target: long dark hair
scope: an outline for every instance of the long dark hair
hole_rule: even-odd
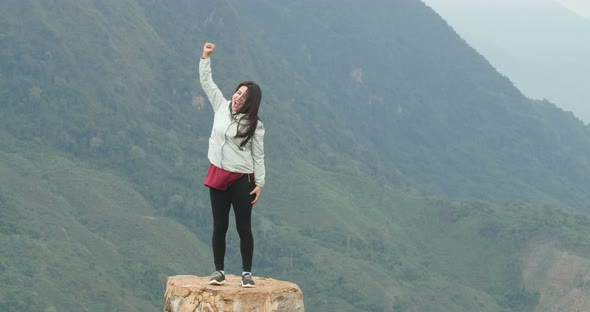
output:
[[[240,144],[240,148],[243,148],[253,136],[259,120],[258,113],[262,95],[259,85],[251,81],[244,81],[238,85],[235,92],[237,92],[240,87],[246,86],[247,90],[245,95],[246,99],[239,111],[233,113],[233,118],[235,118],[238,113],[245,114],[238,121],[236,138],[244,138]],[[245,121],[244,125],[241,121]]]

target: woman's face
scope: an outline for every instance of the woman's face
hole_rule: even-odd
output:
[[[248,86],[241,86],[234,94],[232,97],[232,103],[231,107],[234,112],[239,112],[243,105],[247,97],[246,93],[247,93]]]

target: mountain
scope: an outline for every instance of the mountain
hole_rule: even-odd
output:
[[[567,111],[571,111],[586,123],[590,122],[590,94],[586,88],[590,83],[587,73],[590,69],[590,63],[586,57],[590,52],[590,43],[583,39],[590,37],[590,20],[574,13],[562,6],[559,2],[550,0],[534,1],[529,0],[509,1],[485,1],[444,0],[440,1],[424,1],[434,8],[470,44],[484,56],[502,73],[507,76],[528,96],[540,99],[547,99]]]
[[[323,153],[337,158],[344,147],[365,167],[365,171],[427,194],[442,194],[455,198],[480,199],[498,201],[521,199],[537,202],[559,202],[581,210],[588,208],[579,187],[589,183],[588,178],[565,172],[588,171],[588,128],[570,114],[563,114],[553,105],[545,101],[532,101],[524,97],[508,79],[498,74],[490,64],[471,48],[431,11],[409,1],[398,1],[393,4],[380,3],[370,6],[351,1],[344,4],[351,10],[332,15],[323,15],[310,8],[295,5],[286,5],[280,18],[281,28],[270,33],[265,32],[261,19],[243,19],[253,25],[247,27],[262,32],[266,43],[283,48],[272,52],[284,58],[283,64],[273,66],[278,69],[291,62],[296,65],[288,68],[289,77],[303,77],[310,91],[321,85],[326,92],[315,96],[311,103],[324,103],[325,111],[307,110],[305,98],[295,97],[296,108],[309,119],[330,117],[333,127],[326,122],[312,134],[309,129],[298,130],[304,135],[322,138],[316,144],[323,149]],[[311,36],[318,28],[330,33],[346,33],[346,36]],[[387,29],[387,34],[367,36],[378,28]],[[282,82],[301,88],[297,80]],[[301,25],[299,16],[307,16],[306,23]],[[359,21],[351,30],[350,20]],[[239,10],[244,13],[251,6],[243,6]],[[325,164],[335,160],[321,159]]]
[[[282,160],[304,155],[325,170],[358,170],[421,193],[458,199],[499,201],[524,200],[540,203],[560,203],[579,210],[586,210],[590,147],[588,128],[570,114],[561,113],[552,103],[527,99],[434,13],[422,4],[401,0],[390,4],[378,2],[369,7],[350,0],[334,15],[323,16],[312,7],[290,4],[274,5],[263,1],[255,5],[239,2],[226,5],[215,2],[206,4],[182,2],[165,10],[153,2],[129,2],[130,8],[119,9],[90,4],[49,8],[39,4],[28,7],[26,2],[6,2],[3,43],[5,58],[1,83],[7,103],[2,125],[19,139],[44,141],[105,168],[117,168],[141,184],[144,194],[160,206],[166,206],[175,194],[190,199],[192,187],[200,184],[195,175],[187,175],[185,170],[202,170],[211,115],[197,81],[196,68],[201,41],[217,41],[220,48],[214,60],[217,80],[227,94],[241,76],[261,82],[266,88],[262,115],[271,130],[268,139]],[[377,28],[388,29],[388,35],[366,36]],[[15,18],[24,12],[46,17],[23,19]],[[75,21],[49,17],[64,13]],[[28,41],[16,35],[25,28]],[[358,27],[350,29],[350,20],[358,20]],[[90,24],[84,27],[72,27],[67,23]],[[267,24],[282,26],[270,32]],[[151,180],[152,173],[167,181]],[[138,43],[129,45],[128,35]],[[133,22],[144,27],[128,27]],[[336,10],[327,4],[324,10]]]
[[[212,114],[198,83],[197,64],[203,42],[215,42],[218,48],[212,58],[214,78],[226,95],[242,79],[258,80],[263,90],[262,119],[267,129],[266,144],[268,183],[254,212],[255,274],[293,281],[302,287],[308,311],[530,311],[557,308],[570,312],[588,296],[563,301],[563,297],[585,292],[590,255],[588,235],[587,195],[590,145],[587,125],[549,102],[528,99],[451,29],[434,11],[417,1],[338,2],[214,1],[122,1],[110,3],[65,0],[52,3],[35,1],[2,1],[0,13],[0,93],[2,97],[0,120],[0,249],[0,308],[10,311],[79,310],[96,311],[148,311],[161,309],[164,276],[180,274],[207,275],[213,267],[209,247],[211,225],[207,193],[202,184],[207,166],[206,152]],[[236,232],[228,235],[228,271],[240,268]],[[567,278],[555,281],[566,266]]]
[[[17,153],[3,149],[0,153],[0,255],[0,310],[8,311],[157,311],[164,292],[166,276],[207,269],[207,257],[196,250],[208,250],[207,245],[179,223],[161,215],[135,190],[133,185],[112,173],[97,171],[82,163],[50,149],[34,147],[22,149]],[[180,248],[187,245],[194,248]]]

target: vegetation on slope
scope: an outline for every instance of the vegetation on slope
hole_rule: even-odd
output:
[[[213,66],[216,81],[228,95],[240,78],[259,80],[264,90],[262,117],[268,130],[267,145],[268,186],[255,210],[256,274],[294,281],[302,287],[309,311],[380,311],[384,310],[533,311],[539,300],[539,287],[527,287],[522,278],[522,250],[532,241],[552,239],[584,259],[588,252],[587,217],[557,208],[564,205],[586,211],[588,176],[588,129],[547,102],[530,102],[453,33],[436,15],[418,2],[403,0],[360,7],[355,1],[311,6],[293,3],[226,1],[176,1],[165,6],[153,1],[98,3],[91,1],[64,1],[57,5],[40,1],[3,1],[0,13],[0,94],[3,108],[0,112],[0,214],[0,280],[0,305],[10,311],[42,310],[47,308],[98,311],[159,309],[165,275],[210,273],[210,215],[207,195],[202,185],[212,113],[197,83],[196,64],[203,41],[218,43]],[[230,230],[227,268],[239,269],[236,234]],[[463,202],[427,198],[419,194],[458,198],[474,199]],[[505,204],[516,199],[549,205]],[[377,48],[367,51],[367,40]]]

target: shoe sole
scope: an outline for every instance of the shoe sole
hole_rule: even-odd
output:
[[[222,285],[226,283],[226,281],[222,281],[222,282],[217,281],[213,280],[215,281],[210,281],[209,284],[212,285]]]
[[[256,285],[246,284],[242,284],[240,285],[244,288],[254,288],[255,286]]]

